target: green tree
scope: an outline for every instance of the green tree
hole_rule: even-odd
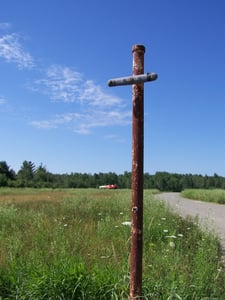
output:
[[[35,183],[37,187],[50,187],[51,184],[50,183],[51,174],[47,171],[46,167],[41,164],[35,171],[34,173],[34,177]]]
[[[4,187],[8,185],[8,181],[6,175],[5,174],[1,174],[0,172],[0,187]]]
[[[180,192],[182,189],[181,179],[181,175],[177,174],[170,174],[170,176],[168,182],[168,189],[169,191]]]
[[[154,181],[153,177],[155,176],[153,176],[148,173],[144,173],[144,188],[147,189],[151,189],[155,187],[154,185]]]
[[[6,186],[10,185],[10,181],[15,180],[15,176],[16,176],[15,172],[11,169],[10,168],[6,162],[7,161],[0,161],[0,186]]]
[[[35,169],[35,165],[31,161],[27,161],[25,160],[22,165],[19,171],[18,172],[17,177],[18,185],[22,187],[29,187],[34,186],[33,180],[34,180]]]
[[[123,175],[119,175],[118,180],[118,184],[120,188],[125,188],[130,189],[132,184],[132,173],[127,171],[125,171]]]
[[[191,174],[184,174],[186,175],[182,175],[180,183],[181,183],[182,190],[186,189],[191,188],[193,187],[192,176]]]
[[[159,189],[161,191],[169,191],[169,180],[171,176],[168,172],[156,172],[154,178],[155,188]]]

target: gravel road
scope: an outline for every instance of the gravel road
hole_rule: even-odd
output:
[[[220,239],[223,250],[225,251],[225,205],[211,203],[193,200],[182,198],[179,193],[175,193],[169,192],[171,193],[162,193],[154,196],[157,198],[163,200],[174,210],[178,213],[183,216],[198,216],[200,224],[204,230],[204,228],[210,229],[217,234]]]

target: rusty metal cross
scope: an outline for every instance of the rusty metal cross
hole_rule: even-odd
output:
[[[130,299],[141,299],[142,291],[142,263],[143,241],[143,172],[144,168],[143,164],[144,148],[144,82],[156,80],[157,78],[157,74],[151,73],[144,74],[144,59],[145,47],[142,45],[135,45],[132,47],[133,59],[133,76],[112,79],[108,81],[108,86],[128,85],[132,85],[132,192],[131,215],[131,239],[130,262]]]

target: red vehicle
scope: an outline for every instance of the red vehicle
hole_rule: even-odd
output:
[[[105,185],[99,186],[99,189],[117,189],[118,187],[118,185],[116,184],[112,184],[108,185]]]

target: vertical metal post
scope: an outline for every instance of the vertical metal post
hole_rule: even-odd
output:
[[[142,263],[143,241],[143,170],[144,142],[144,82],[156,80],[158,76],[156,73],[150,73],[144,74],[144,59],[145,47],[142,45],[135,45],[132,47],[133,57],[133,76],[112,79],[108,81],[108,85],[111,86],[125,85],[132,84],[132,192],[131,215],[131,240],[130,263],[130,299],[133,300],[142,298]]]
[[[142,292],[142,262],[143,240],[142,231],[143,233],[143,166],[144,144],[144,83],[132,84],[132,187],[131,222],[131,242],[130,265],[130,299],[140,299]],[[144,59],[145,47],[142,45],[135,45],[132,47],[133,57],[133,75],[139,75],[144,73]]]

